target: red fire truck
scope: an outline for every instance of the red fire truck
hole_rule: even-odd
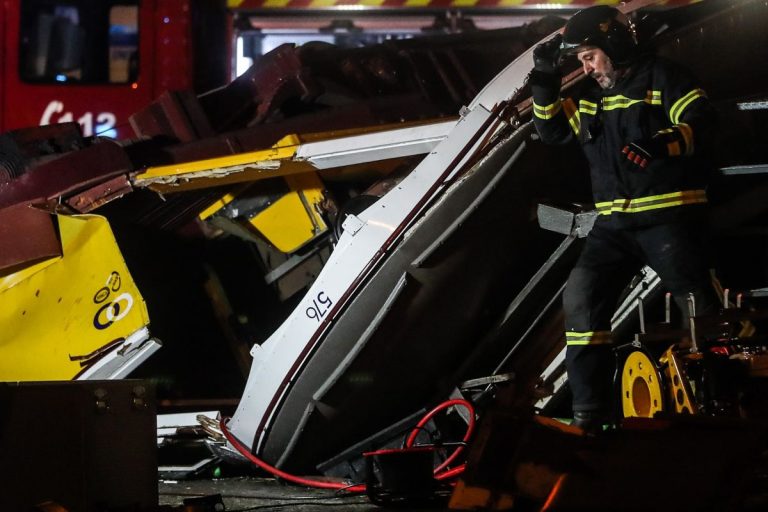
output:
[[[4,0],[0,5],[0,67],[0,132],[29,126],[77,121],[85,136],[100,135],[123,138],[135,135],[127,119],[166,90],[191,89],[199,93],[221,86],[245,70],[256,58],[282,43],[327,42],[343,46],[361,46],[393,38],[412,37],[423,34],[516,26],[550,13],[567,15],[578,9],[597,3],[618,3],[618,0],[485,0]],[[664,4],[682,4],[696,0],[667,0]]]
[[[77,121],[86,136],[100,134],[115,137],[124,137],[133,135],[127,117],[147,104],[165,89],[185,89],[206,90],[225,83],[229,76],[228,40],[226,3],[221,0],[7,0],[0,4],[0,34],[2,38],[0,86],[0,131],[42,124]]]
[[[258,56],[283,43],[290,42],[298,44],[311,40],[353,46],[374,43],[390,37],[410,37],[432,23],[434,13],[405,8],[380,9],[370,6],[366,12],[356,12],[353,20],[348,9],[354,2],[303,3],[295,5],[284,2],[228,0],[4,0],[0,5],[0,67],[0,132],[31,126],[77,121],[85,136],[100,135],[121,138],[134,136],[127,118],[148,104],[165,90],[191,89],[199,93],[223,85],[247,68]]]

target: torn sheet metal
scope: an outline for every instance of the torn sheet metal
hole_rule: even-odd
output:
[[[299,143],[298,136],[290,135],[282,139],[272,147],[267,149],[219,157],[161,166],[150,167],[133,178],[133,185],[139,187],[146,187],[158,192],[175,192],[218,185],[289,175],[294,173],[312,171],[305,165],[283,165],[283,161],[290,162],[295,153]]]
[[[129,193],[133,190],[126,175],[121,175],[94,186],[91,188],[66,199],[66,204],[71,207],[74,211],[81,213],[88,213],[112,201],[120,198]]]
[[[440,189],[445,190],[447,180],[473,157],[479,149],[480,138],[475,134],[487,132],[494,123],[493,115],[480,106],[462,118],[436,151],[427,156],[416,169],[377,203],[359,216],[365,225],[353,235],[345,231],[325,267],[300,304],[278,330],[264,343],[253,347],[254,360],[244,396],[231,422],[232,432],[258,453],[267,436],[265,432],[280,399],[287,390],[289,381],[297,378],[296,372],[319,342],[333,318],[342,312],[338,309],[347,304],[374,268],[376,261],[383,258],[389,248],[397,244],[408,226],[425,206],[425,201],[434,196]]]
[[[143,327],[119,342],[105,347],[100,358],[83,372],[77,376],[77,380],[110,380],[126,378],[129,374],[145,361],[154,353],[161,348],[162,344],[157,340],[151,337],[147,327]]]
[[[151,167],[132,178],[135,187],[146,187],[158,192],[175,192],[224,184],[246,182],[361,164],[372,164],[376,162],[429,153],[456,124],[455,119],[403,128],[398,128],[375,132],[334,137],[312,142],[304,142],[296,135],[286,136],[270,149],[255,151],[179,164]]]
[[[158,475],[161,479],[189,479],[209,471],[220,462],[219,453],[222,447],[213,448],[217,445],[223,444],[224,438],[218,428],[221,415],[219,411],[164,414],[157,416]]]
[[[358,170],[365,172],[397,159],[428,153],[441,141],[456,123],[452,120],[374,131],[369,128],[357,130],[347,130],[342,134],[311,134],[301,137],[305,139],[320,139],[304,142],[296,135],[287,136],[271,148],[262,150],[186,163],[149,168],[134,177],[133,184],[138,187],[146,187],[159,192],[175,192],[215,185],[284,177],[289,189],[283,195],[265,203],[259,211],[238,211],[238,215],[227,215],[249,231],[255,231],[281,252],[291,254],[328,232],[326,221],[320,213],[322,204],[325,200],[324,186],[315,172],[333,169],[350,169],[356,166],[363,166]],[[229,192],[200,214],[201,219],[209,218],[239,197],[247,197],[248,189],[241,189],[236,192]]]
[[[51,215],[45,211],[34,207],[26,203],[21,203],[4,208],[0,208],[0,275],[7,275],[15,272],[27,266],[52,258],[61,256],[61,248],[55,230]]]
[[[89,215],[75,216],[57,215],[57,219],[62,248],[62,256],[44,261],[0,278],[0,380],[67,380],[82,376],[94,378],[126,375],[115,361],[122,361],[128,368],[140,358],[148,355],[156,342],[150,342],[145,330],[149,320],[145,304],[122,258],[107,220],[101,216]]]
[[[182,435],[186,432],[201,430],[208,432],[205,426],[212,423],[217,423],[221,416],[220,411],[203,411],[201,412],[162,414],[157,416],[157,439],[158,445],[162,444],[166,439],[170,439],[178,435]],[[203,418],[207,418],[203,423],[199,420]],[[220,432],[217,436],[221,437]]]
[[[4,186],[0,198],[0,208],[22,203],[35,204],[45,204],[55,207],[61,198],[76,194],[102,184],[109,179],[126,174],[132,170],[132,164],[124,148],[116,142],[109,139],[97,139],[92,145],[70,153],[64,158],[59,158],[43,163],[31,169],[20,178],[12,181]]]

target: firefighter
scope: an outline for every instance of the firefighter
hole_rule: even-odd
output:
[[[719,303],[711,283],[705,242],[706,224],[706,185],[710,168],[704,151],[713,134],[715,119],[713,108],[695,78],[684,67],[640,49],[630,20],[615,8],[602,5],[581,10],[570,18],[562,33],[534,48],[534,69],[530,76],[534,106],[534,122],[542,142],[561,145],[575,139],[580,144],[589,165],[595,206],[599,214],[576,265],[569,277],[563,298],[565,316],[566,366],[573,397],[574,423],[588,431],[596,431],[609,419],[613,408],[612,377],[614,366],[610,320],[619,298],[630,279],[644,264],[650,265],[686,312],[689,293],[693,296],[697,315],[714,312]],[[562,57],[575,54],[587,77],[573,93],[560,98]]]

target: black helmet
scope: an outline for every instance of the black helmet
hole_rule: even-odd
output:
[[[564,30],[562,48],[564,54],[572,54],[588,47],[598,47],[606,53],[615,66],[625,66],[631,63],[638,55],[638,46],[634,27],[626,16],[617,9],[606,5],[599,5],[578,11],[567,22]]]

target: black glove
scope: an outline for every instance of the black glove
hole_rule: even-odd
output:
[[[665,158],[669,156],[667,146],[658,136],[653,138],[641,140],[629,143],[622,149],[622,153],[625,157],[630,168],[637,170],[643,170],[647,167],[649,163],[655,159]]]
[[[540,72],[551,74],[559,73],[560,69],[560,53],[561,49],[562,35],[558,33],[554,37],[547,41],[536,46],[533,52],[534,69]]]

